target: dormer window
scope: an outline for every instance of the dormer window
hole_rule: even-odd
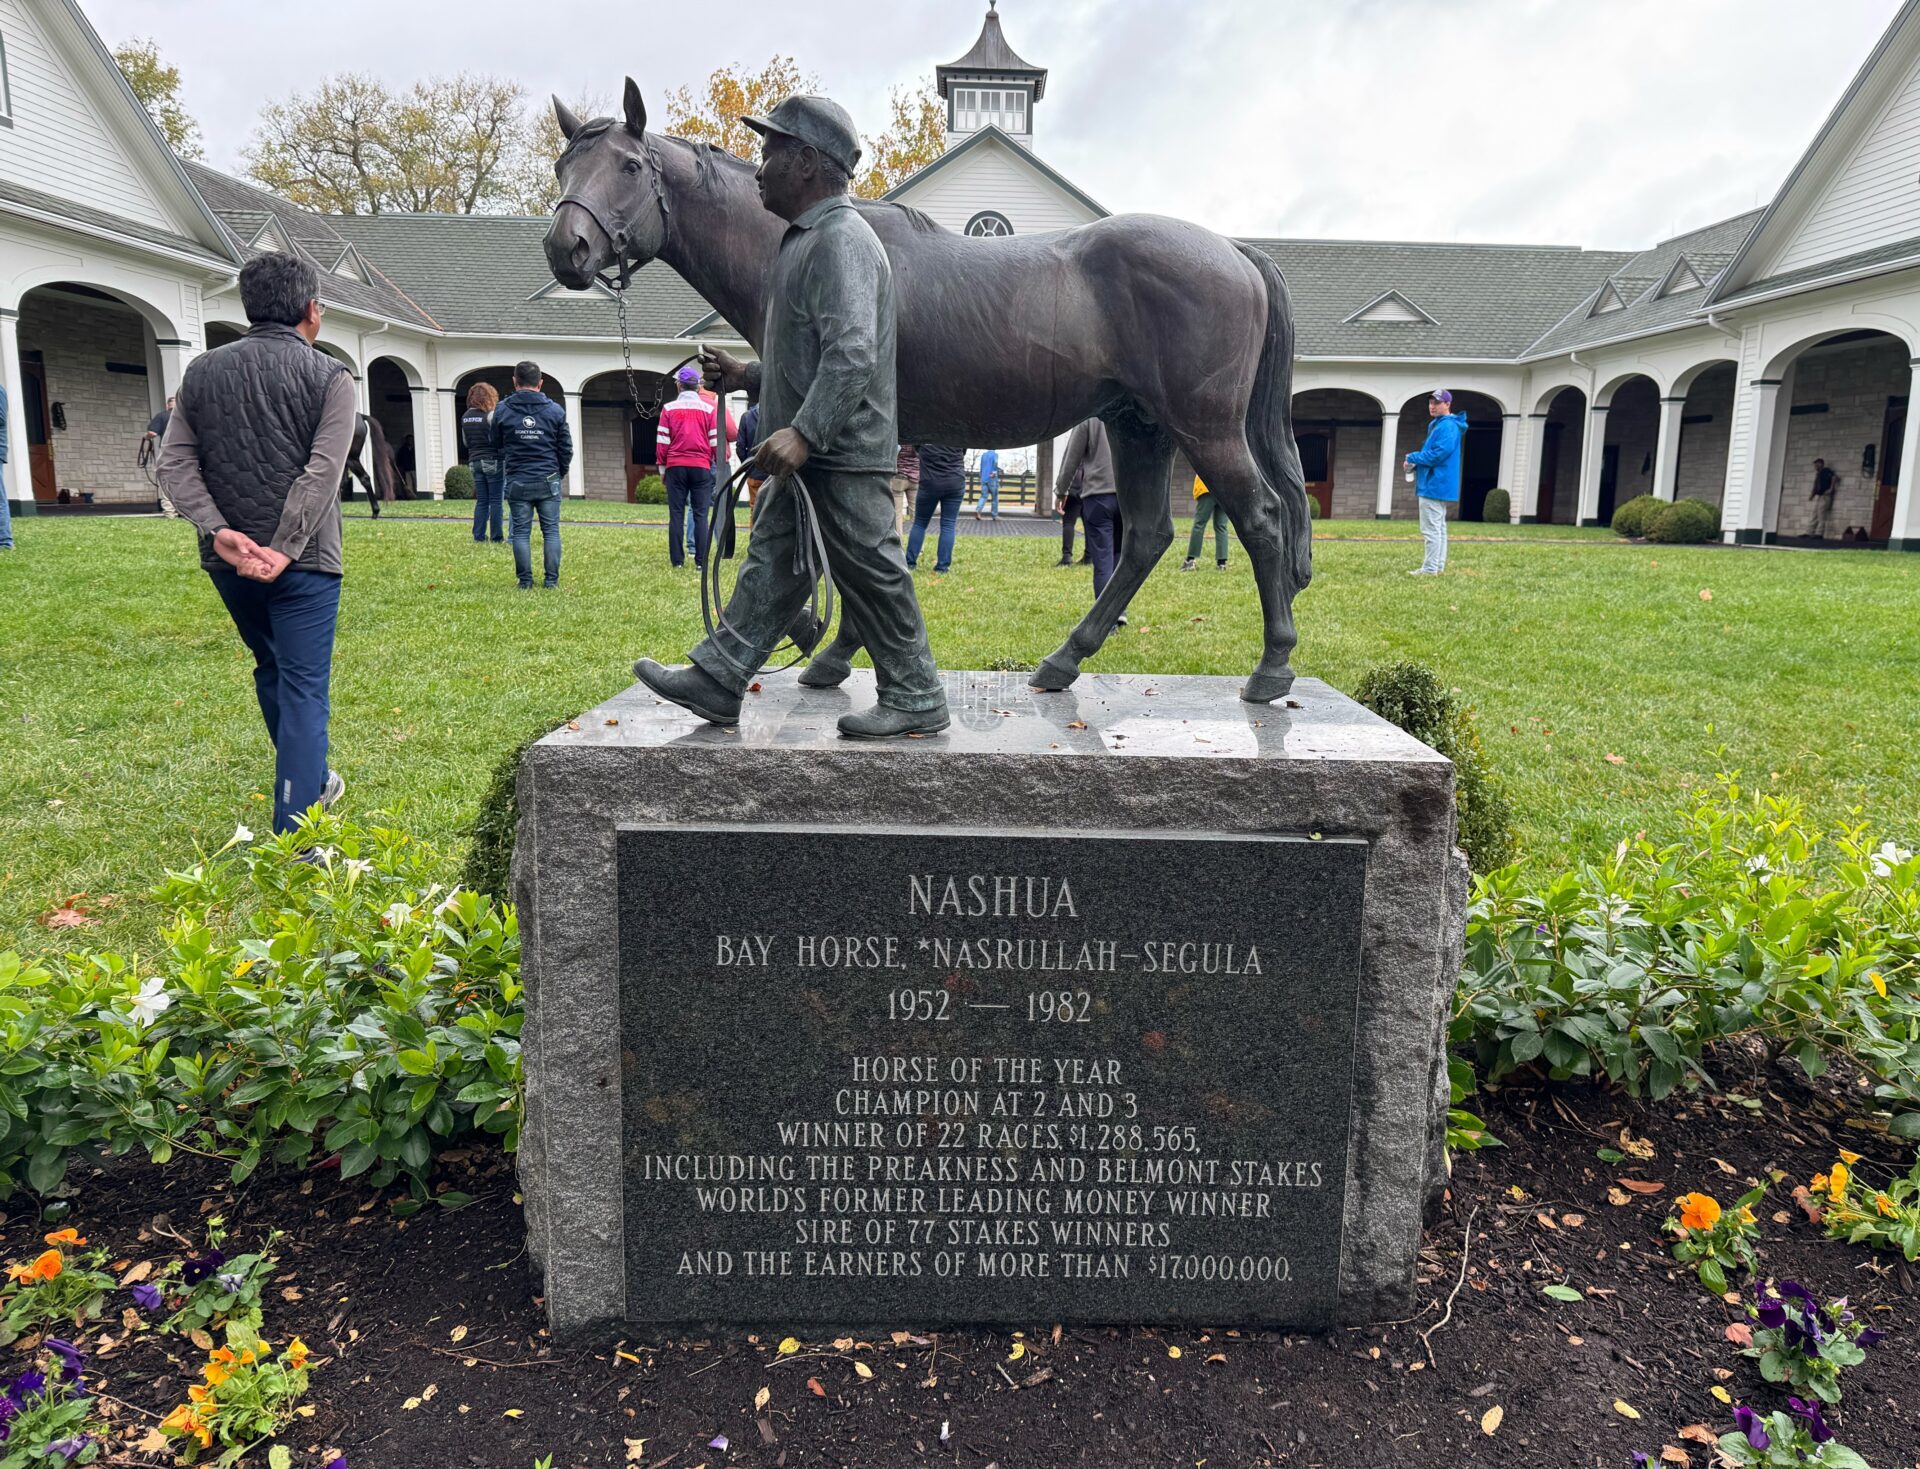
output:
[[[955,86],[953,91],[956,132],[970,133],[990,125],[1010,134],[1024,134],[1027,130],[1027,93],[1023,90]]]
[[[1663,298],[1669,296],[1701,288],[1704,283],[1689,261],[1683,256],[1676,260],[1658,294]]]
[[[1364,322],[1375,323],[1436,325],[1435,319],[1398,290],[1390,290],[1377,297],[1345,319],[1346,323]]]
[[[1589,315],[1596,316],[1623,310],[1626,304],[1619,292],[1612,282],[1608,282],[1603,287]]]

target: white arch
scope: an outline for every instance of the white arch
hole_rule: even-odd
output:
[[[1553,382],[1537,395],[1533,412],[1535,417],[1544,417],[1550,413],[1554,401],[1562,393],[1570,390],[1581,396],[1583,412],[1590,400],[1588,388],[1584,384],[1569,378]]]
[[[400,370],[410,388],[422,388],[426,381],[423,371],[402,354],[391,351],[374,351],[369,355],[366,365],[369,374],[374,363],[384,360],[391,363]]]
[[[1297,388],[1292,395],[1292,402],[1296,407],[1301,398],[1315,393],[1347,393],[1369,401],[1380,416],[1387,416],[1388,408],[1377,393],[1369,389],[1343,383],[1318,383],[1305,388]]]
[[[1602,409],[1610,408],[1615,394],[1623,387],[1637,378],[1645,378],[1652,386],[1657,398],[1666,395],[1666,390],[1657,374],[1643,367],[1634,367],[1616,373],[1597,389],[1592,400],[1595,406]]]
[[[1807,350],[1840,336],[1848,336],[1863,331],[1899,342],[1905,347],[1910,358],[1920,355],[1913,339],[1902,332],[1893,330],[1886,326],[1860,327],[1829,326],[1807,334],[1773,355],[1760,375],[1761,379],[1778,379],[1788,366]]]
[[[1724,365],[1738,371],[1738,360],[1731,356],[1715,356],[1693,364],[1676,374],[1665,395],[1672,398],[1684,399],[1701,376],[1715,367]]]
[[[101,273],[69,264],[24,273],[10,282],[16,294],[6,304],[11,310],[19,311],[26,296],[34,290],[61,284],[83,286],[109,295],[141,316],[158,340],[183,341],[186,333],[172,315],[146,297],[114,281],[100,278]]]

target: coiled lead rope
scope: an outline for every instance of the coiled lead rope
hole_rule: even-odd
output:
[[[775,476],[761,492],[758,514],[764,515],[773,499],[782,492],[797,495],[793,571],[806,577],[809,591],[805,608],[814,634],[810,645],[802,647],[790,634],[776,648],[791,646],[795,652],[787,662],[765,668],[751,669],[734,659],[718,639],[723,630],[739,642],[746,639],[726,620],[720,549],[725,529],[733,525],[741,487],[752,466],[750,460],[729,475],[715,497],[710,513],[707,565],[701,580],[703,620],[711,647],[740,675],[749,679],[790,669],[807,658],[826,635],[836,611],[836,596],[816,507],[803,478],[799,474]]]

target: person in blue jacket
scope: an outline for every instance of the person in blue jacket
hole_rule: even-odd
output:
[[[1404,459],[1414,479],[1425,552],[1422,565],[1410,575],[1439,575],[1444,571],[1447,557],[1447,508],[1459,500],[1463,442],[1468,423],[1465,414],[1452,411],[1450,391],[1438,388],[1427,400],[1431,425],[1422,448]]]
[[[564,408],[541,390],[545,378],[535,362],[523,360],[513,370],[513,392],[496,406],[490,424],[490,441],[510,516],[510,540],[520,589],[532,588],[531,531],[536,514],[540,522],[543,554],[544,587],[557,589],[561,560],[560,527],[561,488],[572,461],[573,446]]]

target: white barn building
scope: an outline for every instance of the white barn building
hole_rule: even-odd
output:
[[[1870,543],[1920,551],[1913,383],[1920,356],[1920,0],[1907,1],[1769,206],[1631,253],[1552,247],[1259,239],[1290,281],[1297,321],[1295,431],[1321,512],[1346,517],[1411,515],[1398,461],[1423,433],[1425,394],[1446,385],[1470,416],[1462,516],[1478,518],[1488,489],[1507,489],[1514,520],[1602,524],[1631,495],[1694,496],[1718,505],[1728,542],[1792,540],[1808,528],[1810,460],[1821,456],[1841,474],[1831,534],[1853,527]],[[437,215],[319,216],[171,153],[73,0],[0,0],[0,380],[9,395],[7,491],[19,513],[69,503],[150,508],[154,493],[134,461],[140,432],[194,355],[245,329],[234,283],[243,260],[263,249],[295,249],[320,268],[327,309],[320,345],[352,369],[364,407],[412,457],[422,490],[433,493],[459,452],[454,426],[467,387],[482,376],[502,386],[512,361],[539,361],[580,443],[568,489],[576,496],[625,499],[651,466],[653,429],[629,396],[611,297],[557,288],[541,256],[545,219]],[[1034,139],[1048,73],[1011,50],[991,5],[973,47],[935,72],[949,114],[947,152],[889,194],[955,230],[988,237],[1074,227],[1107,211],[1046,162]],[[630,300],[643,399],[702,336],[727,330],[676,273],[656,262],[637,275]]]

